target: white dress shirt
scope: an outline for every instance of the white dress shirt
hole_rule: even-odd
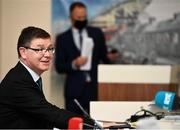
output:
[[[72,32],[74,41],[76,46],[80,51],[81,49],[79,36],[79,30],[75,28],[72,28]],[[82,45],[83,43],[83,39],[86,37],[88,37],[87,30],[85,29],[83,29],[81,33],[82,37]]]
[[[40,76],[31,69],[20,60],[20,62],[28,71],[32,77],[35,83],[40,77]]]

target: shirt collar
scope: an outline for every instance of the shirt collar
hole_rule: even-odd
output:
[[[72,27],[72,32],[75,34],[79,33],[79,30],[74,27]],[[83,34],[86,30],[85,27],[82,31]]]
[[[20,62],[28,71],[32,77],[35,82],[41,77],[30,68],[26,65],[20,60]]]

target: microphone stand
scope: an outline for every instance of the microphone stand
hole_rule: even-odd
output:
[[[85,116],[92,120],[93,120],[94,124],[94,129],[104,130],[102,126],[100,126],[98,122],[92,118],[91,117],[84,109],[80,104],[77,99],[74,99],[74,101],[76,104],[78,106]],[[86,125],[87,125],[87,124],[86,123]]]

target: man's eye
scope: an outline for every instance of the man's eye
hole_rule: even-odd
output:
[[[45,49],[40,48],[42,49],[36,49],[37,52],[41,52]]]
[[[50,49],[47,49],[51,51],[55,49],[53,48],[49,48]]]

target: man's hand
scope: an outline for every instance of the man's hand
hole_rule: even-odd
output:
[[[107,55],[108,59],[112,62],[115,62],[120,56],[121,55],[117,52],[115,53],[109,52]]]
[[[74,61],[73,59],[73,64],[78,68],[83,65],[86,64],[87,60],[87,57],[84,57],[81,56],[77,57]]]

